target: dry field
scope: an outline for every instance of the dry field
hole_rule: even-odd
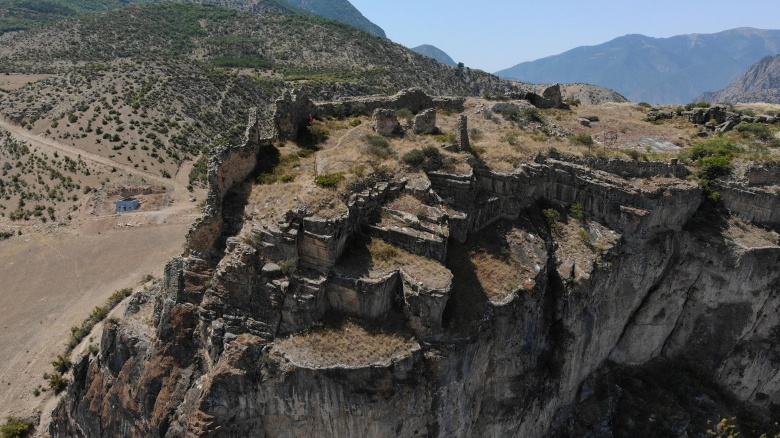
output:
[[[187,230],[199,213],[197,205],[191,198],[203,199],[205,192],[200,190],[190,193],[186,188],[189,165],[170,179],[140,171],[132,166],[113,163],[107,159],[52,140],[39,137],[22,128],[4,123],[4,135],[14,145],[24,144],[30,151],[17,160],[10,152],[0,157],[0,163],[12,163],[7,176],[18,175],[15,179],[26,194],[28,209],[33,204],[52,205],[54,220],[42,221],[50,214],[12,220],[7,206],[0,220],[0,230],[13,232],[12,236],[0,242],[0,355],[0,418],[8,415],[27,416],[34,412],[47,414],[55,400],[42,375],[53,372],[51,361],[63,352],[72,327],[80,325],[95,307],[104,305],[108,297],[118,289],[136,286],[145,275],[161,276],[165,263],[182,250]],[[126,194],[138,194],[145,202],[141,210],[120,215],[113,214],[113,200]],[[86,185],[93,184],[98,188],[109,175],[116,183],[108,185],[104,193],[98,190],[83,191]],[[52,198],[30,199],[38,192],[46,193],[47,187],[58,190]],[[19,194],[8,192],[6,202],[18,202]],[[68,176],[73,187],[68,193]],[[42,392],[37,396],[33,393],[37,389]]]
[[[0,91],[11,91],[19,89],[29,84],[37,82],[52,76],[48,74],[6,74],[4,75],[0,75]]]

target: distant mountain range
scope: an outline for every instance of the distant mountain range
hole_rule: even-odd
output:
[[[415,52],[434,59],[438,61],[443,64],[451,66],[456,66],[457,64],[449,55],[440,49],[432,45],[426,44],[410,49]]]
[[[763,57],[780,53],[780,30],[762,30],[750,28],[739,28],[717,33],[681,35],[668,38],[654,38],[642,35],[627,35],[599,45],[578,47],[561,54],[529,62],[522,63],[496,73],[499,77],[510,78],[535,83],[559,82],[563,83],[584,82],[613,89],[633,101],[644,101],[654,103],[687,103],[703,92],[721,89],[735,79],[754,63]]]
[[[385,31],[367,19],[347,0],[35,0],[0,0],[0,34],[11,31],[26,30],[65,18],[71,17],[119,8],[131,4],[142,4],[174,1],[222,6],[237,10],[257,12],[274,5],[276,9],[286,9],[292,11],[291,5],[309,13],[345,23],[374,35],[386,38]]]
[[[742,75],[722,90],[717,92],[704,93],[694,100],[698,102],[739,103],[761,102],[780,103],[780,55],[767,56],[752,66]]]

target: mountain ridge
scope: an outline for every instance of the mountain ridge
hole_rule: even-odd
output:
[[[410,49],[415,52],[434,59],[445,65],[451,66],[455,67],[457,64],[447,53],[436,47],[428,44],[424,44]]]
[[[694,100],[697,102],[714,102],[735,104],[742,103],[764,102],[769,103],[780,103],[780,55],[765,57],[752,66],[742,75],[720,91],[703,93]]]
[[[767,30],[748,28],[736,28],[712,34],[694,34],[680,35],[667,38],[657,38],[636,34],[625,35],[595,46],[581,46],[557,55],[527,62],[496,72],[499,77],[513,78],[527,82],[586,82],[612,89],[634,101],[646,101],[656,103],[687,103],[702,92],[723,87],[763,56],[780,53],[780,30]]]

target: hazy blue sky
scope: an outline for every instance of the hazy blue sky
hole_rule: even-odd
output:
[[[654,37],[664,37],[692,33],[712,33],[739,27],[753,27],[763,29],[780,29],[780,0],[725,1],[665,0],[642,1],[630,0],[590,0],[584,1],[560,0],[350,0],[367,18],[384,29],[390,39],[408,47],[431,44],[445,51],[457,62],[464,62],[466,66],[492,72],[513,66],[518,63],[557,54],[578,46],[599,44],[627,34],[642,34]]]

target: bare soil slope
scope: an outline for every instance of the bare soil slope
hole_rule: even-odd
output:
[[[103,304],[114,291],[137,284],[145,274],[161,275],[165,262],[181,250],[188,223],[178,223],[135,229],[117,229],[88,237],[70,234],[17,236],[0,243],[0,358],[0,417],[11,415],[28,415],[45,402],[52,391],[45,392],[39,397],[33,396],[33,389],[46,384],[42,377],[45,372],[52,372],[51,361],[63,352],[69,333],[69,328],[82,322],[93,308]]]

